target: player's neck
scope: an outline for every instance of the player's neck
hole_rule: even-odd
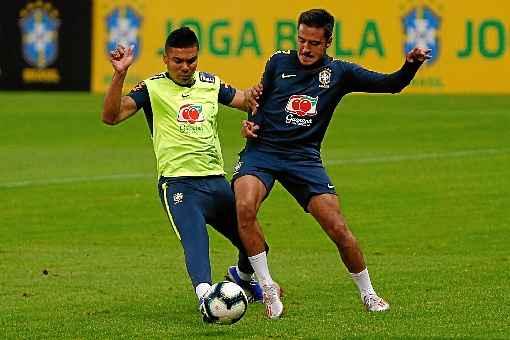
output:
[[[304,65],[300,62],[299,58],[296,53],[295,59],[296,57],[296,62],[299,66],[301,68],[305,70],[310,70],[318,68],[324,66],[329,57],[325,54],[314,63],[309,65]]]
[[[184,84],[180,83],[171,77],[169,73],[167,72],[165,72],[166,77],[172,81],[174,83],[179,86],[184,87],[191,88],[195,83],[195,78],[193,78],[192,82],[187,84]]]

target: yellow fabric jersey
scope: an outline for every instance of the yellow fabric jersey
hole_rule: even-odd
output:
[[[220,79],[213,75],[197,71],[194,76],[196,81],[190,88],[177,85],[163,73],[159,74],[144,81],[149,94],[153,117],[152,126],[154,151],[157,159],[158,175],[168,177],[195,176],[224,175],[224,164],[218,134],[217,124],[218,104],[218,94],[220,87]]]

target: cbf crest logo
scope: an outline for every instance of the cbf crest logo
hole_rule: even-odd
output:
[[[405,34],[404,53],[409,52],[412,48],[417,47],[427,48],[431,49],[431,58],[428,63],[432,63],[436,61],[439,55],[440,45],[439,47],[438,33],[440,26],[440,18],[433,10],[426,6],[417,7],[408,12],[402,19],[403,28]]]
[[[135,59],[139,56],[140,50],[140,37],[139,32],[141,28],[142,18],[135,10],[128,6],[123,7],[119,7],[112,10],[106,17],[106,24],[108,35],[108,40],[106,48],[107,55],[111,51],[115,49],[117,45],[121,45],[127,48],[132,45],[134,46],[133,54]]]
[[[58,39],[60,22],[58,10],[54,8],[50,3],[44,3],[41,1],[37,1],[26,4],[28,5],[20,11],[19,27],[20,27],[22,39],[22,51],[24,60],[31,66],[38,69],[42,69],[47,67],[54,63],[58,56]]]
[[[187,104],[182,106],[179,110],[179,114],[177,120],[180,122],[187,122],[191,124],[195,124],[195,123],[204,121],[203,109],[201,104]]]
[[[326,68],[319,73],[319,87],[322,88],[328,88],[330,87],[331,75],[331,70],[330,68]]]
[[[183,193],[179,192],[177,194],[176,192],[173,196],[174,205],[176,205],[183,202],[184,197]]]

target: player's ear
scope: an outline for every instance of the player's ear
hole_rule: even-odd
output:
[[[326,49],[330,47],[332,43],[332,37],[331,37],[326,41],[325,45]]]

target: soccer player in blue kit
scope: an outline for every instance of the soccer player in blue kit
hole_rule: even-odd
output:
[[[234,170],[233,185],[235,193],[239,233],[256,274],[263,287],[267,316],[272,319],[278,319],[283,312],[279,286],[272,279],[268,267],[262,230],[257,220],[257,212],[262,202],[270,192],[277,179],[307,212],[311,213],[337,247],[343,262],[351,274],[359,290],[365,309],[369,311],[387,311],[390,305],[377,294],[372,286],[362,253],[341,212],[334,185],[328,176],[322,163],[320,152],[321,143],[334,111],[343,96],[351,92],[398,93],[408,85],[423,62],[430,57],[430,50],[418,47],[409,52],[401,69],[391,74],[383,74],[371,71],[355,64],[329,57],[326,53],[327,48],[331,45],[334,19],[328,12],[322,9],[312,9],[301,14],[298,21],[298,50],[276,52],[267,62],[262,79],[262,93],[256,113],[245,124],[244,133],[257,136],[249,139]]]

